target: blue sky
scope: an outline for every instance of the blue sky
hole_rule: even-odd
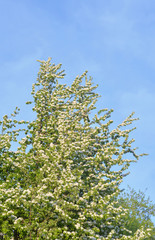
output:
[[[70,84],[77,75],[82,73],[87,69],[92,77],[94,84],[99,84],[98,93],[102,96],[97,104],[97,109],[108,107],[115,110],[112,117],[116,124],[124,120],[132,111],[136,112],[135,116],[140,118],[140,121],[136,122],[137,130],[133,133],[133,137],[137,140],[135,146],[139,147],[138,153],[145,152],[150,154],[140,159],[138,163],[134,164],[130,167],[131,174],[125,180],[123,186],[129,185],[137,190],[143,191],[147,188],[147,194],[155,202],[155,143],[154,139],[155,135],[155,126],[154,122],[155,116],[155,1],[153,0],[87,0],[43,0],[0,0],[0,27],[1,31],[0,48],[0,82],[1,86],[0,91],[0,119],[5,114],[11,113],[17,105],[21,108],[21,118],[27,119],[34,118],[29,107],[25,106],[25,102],[31,98],[30,94],[32,85],[35,81],[39,67],[37,59],[45,60],[50,56],[55,63],[62,63],[67,75],[65,81]]]

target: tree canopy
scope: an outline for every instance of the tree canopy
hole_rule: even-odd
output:
[[[125,221],[127,229],[131,230],[132,234],[134,235],[135,232],[142,227],[145,229],[149,228],[152,229],[150,236],[146,239],[152,240],[155,239],[155,227],[152,221],[152,217],[154,217],[155,215],[155,204],[153,204],[149,197],[147,199],[145,193],[139,190],[138,192],[128,186],[128,189],[122,192],[119,197],[119,204],[125,208],[126,209],[128,209],[128,213],[125,217]]]
[[[32,87],[32,91],[33,101],[26,104],[32,104],[32,109],[35,113],[36,117],[33,121],[17,120],[18,107],[10,117],[6,114],[1,122],[0,147],[0,210],[1,214],[0,219],[0,231],[5,239],[55,239],[59,240],[72,239],[95,240],[128,239],[133,240],[144,239],[149,235],[150,229],[141,227],[133,234],[126,224],[124,216],[128,216],[128,210],[119,204],[120,184],[126,175],[131,162],[136,162],[141,155],[137,155],[136,149],[131,146],[135,139],[130,139],[130,134],[135,128],[127,128],[137,119],[133,118],[133,113],[114,129],[110,130],[112,125],[111,114],[114,110],[102,109],[96,113],[95,105],[99,96],[96,92],[97,86],[93,85],[91,77],[89,78],[86,71],[81,76],[77,76],[70,86],[59,82],[65,77],[64,71],[61,71],[61,64],[56,65],[51,63],[51,58],[46,61],[40,61],[40,68],[36,82]],[[14,143],[18,143],[18,147],[14,150]]]

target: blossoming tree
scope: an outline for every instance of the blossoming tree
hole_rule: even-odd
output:
[[[126,129],[126,126],[131,124],[136,119],[132,119],[133,113],[121,124],[115,129],[110,131],[112,120],[110,120],[112,110],[104,109],[95,114],[93,112],[98,96],[95,90],[97,87],[92,85],[91,78],[87,78],[87,72],[80,76],[76,77],[71,86],[60,84],[60,79],[64,78],[64,72],[60,70],[61,65],[52,64],[50,59],[47,61],[40,61],[41,66],[38,74],[37,81],[32,88],[33,102],[27,102],[27,104],[32,104],[32,108],[36,115],[36,119],[30,122],[22,121],[17,121],[18,107],[11,116],[11,118],[5,115],[1,123],[0,146],[0,164],[1,168],[0,183],[0,231],[4,239],[56,239],[54,240],[75,239],[107,240],[116,239],[145,239],[149,233],[149,229],[146,230],[140,229],[132,236],[127,228],[125,228],[124,216],[129,211],[118,204],[117,197],[120,192],[119,186],[122,181],[131,162],[136,161],[139,157],[135,152],[131,145],[134,140],[129,138],[130,133],[133,129]],[[18,142],[18,148],[14,151],[14,142]],[[19,141],[20,132],[23,131],[22,136]],[[24,126],[19,129],[19,124]]]

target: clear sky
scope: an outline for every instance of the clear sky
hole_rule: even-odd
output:
[[[130,167],[131,174],[125,179],[123,187],[128,184],[136,190],[140,190],[144,191],[147,188],[146,194],[155,202],[155,103],[155,0],[148,0],[64,0],[0,0],[0,85],[0,119],[5,114],[11,113],[17,105],[21,108],[21,118],[28,120],[33,117],[29,107],[25,106],[25,102],[31,98],[30,94],[32,85],[35,81],[39,67],[37,59],[45,60],[50,56],[55,63],[62,63],[67,75],[64,81],[70,84],[76,76],[88,70],[93,79],[94,84],[99,84],[98,93],[102,96],[97,104],[97,109],[108,107],[115,110],[112,117],[116,124],[124,120],[132,111],[136,112],[135,116],[141,119],[135,123],[137,130],[132,134],[136,141],[135,146],[139,147],[138,153],[147,152],[149,155],[140,159],[138,163],[134,164]]]

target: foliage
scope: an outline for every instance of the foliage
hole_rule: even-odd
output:
[[[149,197],[147,198],[146,199],[145,193],[141,191],[137,192],[129,187],[128,186],[128,191],[123,192],[120,196],[119,199],[119,204],[124,208],[129,210],[128,214],[125,216],[126,228],[133,232],[133,236],[135,232],[142,227],[145,229],[150,228],[152,229],[151,234],[147,239],[155,239],[155,228],[153,223],[151,217],[155,216],[155,204],[152,204]]]
[[[133,113],[115,129],[110,131],[110,128],[113,121],[109,119],[113,110],[104,109],[93,115],[98,95],[95,91],[97,86],[93,86],[90,78],[87,77],[87,72],[80,76],[76,77],[71,86],[58,83],[64,76],[64,72],[60,70],[61,65],[50,64],[50,59],[47,61],[40,61],[41,65],[36,82],[32,87],[33,105],[33,110],[36,114],[36,119],[30,122],[23,121],[17,121],[18,107],[10,118],[6,114],[1,122],[2,130],[0,136],[0,164],[1,168],[0,185],[0,210],[1,214],[0,219],[1,227],[0,231],[4,234],[4,239],[57,239],[61,240],[68,239],[99,239],[107,240],[116,239],[144,239],[149,233],[150,229],[138,229],[134,236],[130,236],[129,231],[125,225],[124,216],[128,216],[128,211],[118,204],[119,186],[131,162],[137,161],[139,157],[135,152],[131,145],[134,140],[129,138],[130,133],[134,128],[126,130],[126,126],[131,124],[136,119],[132,118]],[[17,150],[12,150],[15,142],[19,144]],[[20,141],[19,139],[21,130],[23,132]],[[131,154],[130,159],[125,158]],[[24,127],[18,128],[19,124]]]

